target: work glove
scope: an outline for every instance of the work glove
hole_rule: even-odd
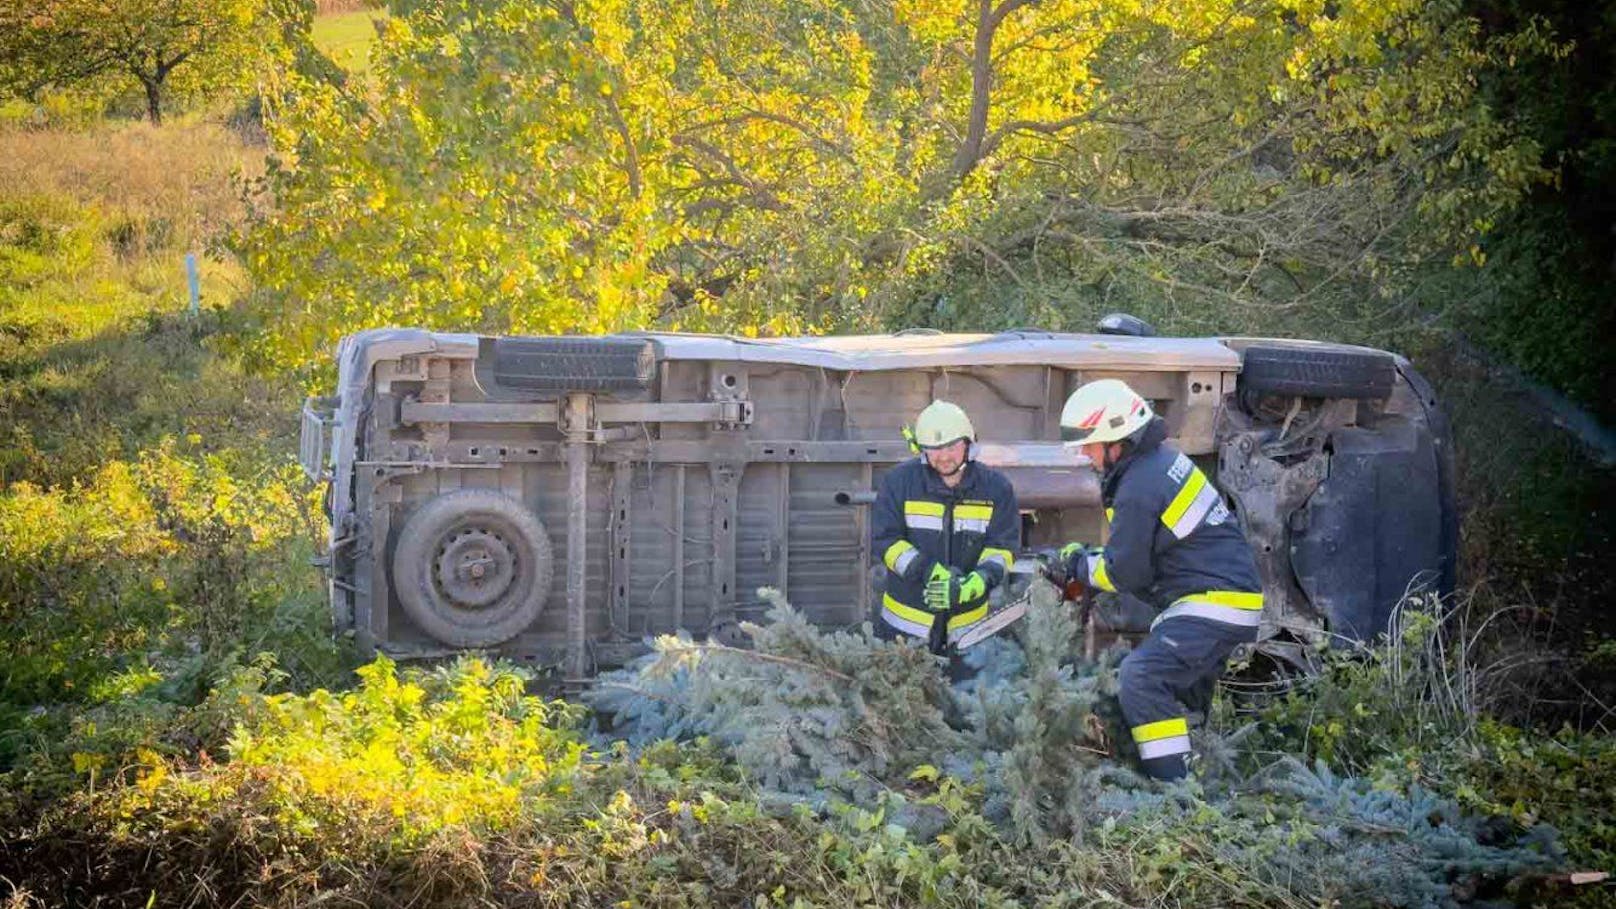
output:
[[[973,571],[963,578],[956,589],[956,599],[952,605],[956,606],[963,603],[976,601],[987,595],[987,580],[981,573]]]
[[[1059,552],[1059,560],[1065,580],[1080,580],[1086,582],[1088,576],[1087,571],[1088,546],[1079,542],[1071,542],[1062,547]]]
[[[956,602],[959,579],[956,571],[937,563],[933,568],[925,588],[924,597],[925,605],[930,611],[939,613],[948,611]]]
[[[987,592],[987,580],[981,573],[972,571],[962,577],[952,571],[945,577],[934,576],[927,586],[925,596],[926,606],[933,612],[943,612],[956,608],[962,603],[975,601],[985,596]]]
[[[1083,544],[1074,542],[1063,546],[1059,552],[1057,562],[1058,570],[1049,572],[1050,580],[1060,587],[1064,599],[1075,601],[1082,599],[1088,587],[1088,560],[1091,554],[1089,548]]]

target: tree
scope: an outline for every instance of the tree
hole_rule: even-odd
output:
[[[1372,333],[1425,268],[1448,268],[1527,188],[1548,177],[1537,148],[1474,89],[1477,69],[1541,52],[1543,40],[1484,37],[1455,4],[1400,0],[996,0],[550,0],[395,0],[366,94],[295,81],[271,114],[277,157],[268,179],[275,199],[244,243],[283,362],[316,359],[337,333],[396,322],[492,331],[595,331],[649,326],[764,331],[1085,324],[1098,307],[1131,306],[1181,329],[1248,329],[1297,315],[1327,318],[1339,336]]]
[[[48,85],[70,85],[111,76],[134,79],[144,90],[148,117],[154,125],[162,120],[165,86],[180,67],[198,69],[221,64],[238,67],[254,46],[255,27],[261,20],[258,0],[0,0],[0,55],[9,62],[2,74],[11,89],[29,97]]]

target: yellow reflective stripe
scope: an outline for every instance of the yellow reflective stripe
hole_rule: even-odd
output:
[[[919,611],[910,609],[886,594],[883,605],[882,618],[885,623],[898,630],[914,636],[925,637],[929,634],[930,624],[930,617],[928,613],[922,620],[911,620],[899,614],[898,610],[902,609],[906,614]]]
[[[918,554],[916,549],[909,541],[900,539],[896,541],[887,548],[883,555],[883,560],[888,568],[900,574],[904,574],[911,563]]]
[[[1190,617],[1205,619],[1236,627],[1255,628],[1260,626],[1263,606],[1262,594],[1242,591],[1207,591],[1199,593],[1187,595],[1176,600],[1152,622],[1152,628],[1169,618]]]
[[[1171,737],[1188,735],[1188,725],[1185,717],[1177,717],[1169,719],[1148,723],[1132,727],[1131,732],[1135,743],[1142,743]]]
[[[971,519],[990,520],[994,510],[991,505],[960,504],[956,506],[953,513],[956,519]]]
[[[944,513],[944,505],[941,503],[922,500],[905,500],[904,505],[904,514],[909,515],[920,515],[942,517]]]
[[[1108,523],[1114,521],[1114,508],[1108,507],[1105,510],[1105,517]]]
[[[989,547],[984,549],[979,559],[978,564],[990,561],[999,561],[1007,574],[1014,565],[1014,555],[1011,550]]]
[[[1198,468],[1192,470],[1185,482],[1161,516],[1162,522],[1170,528],[1174,528],[1189,509],[1202,489],[1206,486],[1207,481],[1205,475]]]
[[[1227,591],[1207,591],[1199,593],[1188,595],[1179,599],[1199,600],[1239,609],[1259,611],[1264,607],[1263,594],[1259,592]]]
[[[1221,496],[1214,487],[1203,479],[1203,483],[1186,510],[1172,523],[1167,525],[1171,532],[1179,539],[1185,539],[1200,526],[1214,510],[1222,507]]]
[[[948,626],[951,637],[985,618],[989,611],[989,604],[985,599],[980,606],[952,617],[949,621]]]
[[[895,617],[918,627],[923,630],[912,633],[925,634],[929,630],[934,614],[928,611],[909,606],[898,601],[889,594],[883,594],[883,608]],[[985,618],[989,610],[989,605],[985,600],[980,606],[952,617],[948,620],[948,629],[951,636]]]
[[[929,628],[933,614],[925,610],[909,606],[900,602],[889,594],[883,594],[883,604],[885,609],[896,616],[925,628]]]
[[[1108,592],[1115,592],[1116,588],[1109,577],[1104,551],[1102,550],[1090,554],[1086,561],[1089,573],[1089,586]]]

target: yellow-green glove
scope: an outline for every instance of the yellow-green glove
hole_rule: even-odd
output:
[[[985,577],[978,572],[973,571],[964,577],[957,588],[956,599],[952,605],[956,606],[962,603],[974,601],[986,596],[987,590],[987,583]]]
[[[1085,585],[1088,583],[1087,560],[1089,556],[1089,549],[1083,544],[1074,542],[1066,545],[1060,551],[1060,559],[1062,583],[1078,581]]]
[[[926,607],[933,612],[944,612],[951,608],[957,594],[957,577],[954,571],[939,563],[934,566],[926,584],[924,598]]]

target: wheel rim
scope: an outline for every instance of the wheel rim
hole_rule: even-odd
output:
[[[500,533],[491,528],[462,527],[445,536],[434,561],[434,585],[444,598],[456,608],[483,609],[498,602],[511,588],[519,576],[520,566],[515,552]]]

